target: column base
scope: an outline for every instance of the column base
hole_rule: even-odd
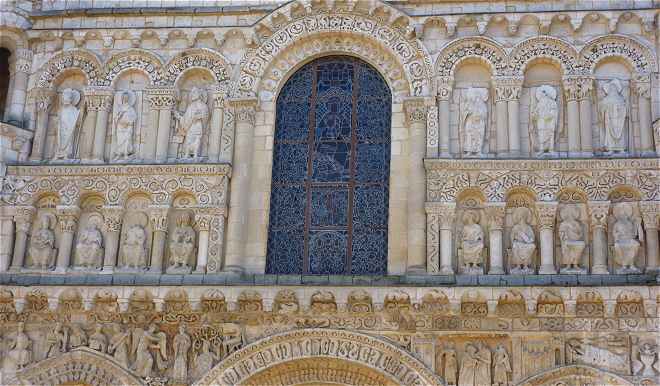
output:
[[[221,272],[233,274],[241,274],[245,273],[245,269],[243,267],[237,266],[226,266]]]
[[[192,273],[195,274],[206,274],[206,266],[195,269]]]
[[[66,274],[69,270],[68,268],[62,267],[57,267],[50,273],[57,274]]]
[[[596,265],[592,267],[592,274],[609,274],[609,272],[607,266],[601,265]]]
[[[427,274],[427,270],[426,267],[420,266],[412,266],[414,267],[410,267],[406,270],[406,274],[417,275]]]
[[[455,273],[453,269],[454,268],[448,267],[441,267],[440,272],[441,275],[454,275]]]
[[[98,273],[103,274],[113,274],[114,272],[114,266],[104,266],[100,272]]]
[[[505,274],[503,267],[491,267],[491,268],[488,273],[490,275],[501,275]]]
[[[543,275],[552,274],[556,274],[557,272],[555,267],[551,265],[542,265],[539,270],[539,274]]]
[[[161,268],[149,268],[147,271],[147,273],[152,274],[159,274],[159,275],[163,274],[163,269]]]

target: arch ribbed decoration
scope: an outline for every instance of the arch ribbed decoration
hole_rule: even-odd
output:
[[[262,371],[280,364],[290,363],[307,358],[316,358],[321,361],[326,359],[343,361],[348,365],[353,364],[366,367],[399,385],[442,385],[443,383],[434,373],[407,352],[384,340],[359,333],[329,329],[309,329],[282,333],[255,342],[232,354],[194,384],[197,385],[229,385],[250,384],[250,378]]]
[[[572,45],[560,39],[546,36],[540,36],[527,39],[517,44],[510,53],[510,68],[513,76],[523,76],[529,62],[535,59],[542,58],[550,59],[560,65],[564,75],[572,75],[578,71],[578,53]]]
[[[584,69],[587,73],[593,74],[595,67],[600,60],[609,57],[622,57],[627,60],[636,73],[641,74],[647,74],[655,70],[657,66],[656,61],[651,49],[637,41],[625,36],[617,35],[610,35],[597,38],[587,43],[580,53],[581,58]]]
[[[104,75],[103,79],[99,80],[99,85],[106,86],[110,86],[112,83],[123,71],[136,69],[144,71],[148,76],[152,85],[159,85],[163,83],[162,62],[160,58],[146,50],[136,49],[123,51],[113,56],[106,62],[105,67],[106,71]]]
[[[203,68],[209,70],[213,75],[217,82],[228,80],[229,76],[230,66],[225,58],[218,52],[210,49],[202,48],[196,48],[183,51],[170,60],[165,66],[164,75],[167,80],[170,84],[174,85],[183,72],[192,68]]]
[[[53,358],[49,358],[16,374],[16,379],[4,380],[5,384],[18,385],[37,385],[44,386],[68,384],[86,384],[98,386],[109,385],[133,385],[138,386],[143,384],[142,380],[132,374],[117,364],[112,357],[87,348],[79,348]]]
[[[444,77],[453,77],[456,66],[466,59],[473,58],[488,63],[491,69],[493,76],[502,76],[507,75],[507,54],[499,44],[493,40],[486,38],[467,37],[453,41],[442,48],[435,65],[437,75]]]
[[[96,55],[86,50],[67,50],[59,53],[42,66],[41,74],[38,83],[38,87],[47,88],[51,87],[54,80],[67,69],[77,69],[83,72],[87,79],[89,85],[96,85],[102,73],[102,67],[100,62]]]

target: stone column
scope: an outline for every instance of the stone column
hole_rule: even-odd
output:
[[[32,152],[30,158],[31,161],[40,161],[44,159],[45,153],[46,135],[47,137],[48,116],[55,97],[55,91],[50,89],[42,88],[38,88],[31,92],[33,101],[34,99],[34,109],[36,117],[35,122],[35,134],[33,139]]]
[[[13,71],[11,72],[13,85],[10,89],[11,94],[8,103],[8,116],[6,117],[9,122],[17,122],[21,127],[25,128],[24,122],[25,118],[24,113],[26,101],[28,81],[33,55],[29,49],[16,49],[11,57],[14,61]]]
[[[508,100],[507,104],[508,110],[508,126],[509,148],[509,152],[511,156],[517,157],[521,155],[520,131],[519,118],[519,101],[522,88],[523,79],[515,78],[511,78],[509,81]]]
[[[575,78],[564,78],[563,82],[563,86],[567,102],[567,112],[568,149],[569,155],[574,156],[579,155],[581,147],[580,146],[580,108],[578,100],[580,95],[579,81]]]
[[[450,101],[452,94],[453,78],[442,78],[438,83],[437,105],[438,107],[438,124],[439,146],[439,157],[450,157]]]
[[[234,150],[232,175],[230,189],[230,202],[227,232],[227,249],[224,271],[243,272],[244,268],[241,263],[244,258],[244,254],[247,237],[247,227],[248,221],[250,173],[251,168],[254,137],[254,130],[257,100],[253,98],[235,99],[228,101],[235,112],[235,146]]]
[[[208,260],[209,240],[209,234],[211,222],[211,216],[202,214],[198,212],[195,216],[195,220],[198,233],[197,261],[196,266],[195,273],[203,274],[206,273],[206,269]]]
[[[408,256],[407,271],[414,273],[426,272],[426,250],[425,231],[426,223],[424,206],[426,194],[425,170],[423,162],[425,151],[426,117],[426,107],[423,99],[419,98],[405,100],[404,105],[406,119],[409,129],[409,149],[408,170],[409,176],[407,194],[408,223],[407,230],[407,238]]]
[[[436,207],[435,203],[427,203],[425,207],[426,211],[426,230],[427,258],[426,263],[427,273],[432,274],[440,274],[440,216]]]
[[[513,77],[494,78],[494,84],[496,95],[496,105],[497,141],[496,151],[499,156],[503,155],[516,157],[520,155],[520,149],[519,106],[519,99],[522,86],[522,78]]]
[[[98,109],[95,103],[99,99],[91,95],[94,91],[87,88],[80,94],[83,94],[81,106],[84,104],[86,111],[80,132],[78,136],[79,144],[79,157],[81,161],[87,162],[91,162],[95,138],[95,129],[97,121]],[[81,108],[81,117],[84,112]]]
[[[212,110],[208,136],[208,157],[210,162],[218,162],[219,160],[222,138],[222,126],[225,94],[223,90],[218,89],[210,95],[212,102]]]
[[[163,272],[163,263],[165,252],[167,237],[167,227],[168,223],[167,218],[169,210],[169,207],[165,206],[151,206],[149,209],[149,218],[153,234],[153,238],[151,254],[151,263],[149,268],[149,272],[160,274]]]
[[[592,100],[594,79],[587,77],[579,78],[579,104],[580,126],[580,134],[581,152],[583,156],[589,156],[593,154],[592,135]]]
[[[593,274],[608,274],[608,265],[607,261],[608,257],[608,250],[607,231],[608,217],[610,202],[608,201],[590,201],[588,204],[590,214],[592,237],[592,252],[593,260],[591,272]]]
[[[171,113],[173,107],[175,103],[174,96],[174,90],[170,88],[149,88],[148,94],[151,110],[151,117],[152,131],[151,136],[147,138],[144,144],[144,154],[145,158],[162,162],[167,161],[170,139]]]
[[[495,82],[496,100],[495,98],[496,118],[496,147],[495,151],[498,157],[505,157],[509,155],[509,145],[508,114],[508,105],[507,101],[506,88]]]
[[[441,204],[439,208],[438,214],[440,218],[440,274],[445,275],[454,275],[452,258],[453,254],[452,237],[455,214],[455,204],[451,203]]]
[[[638,99],[638,115],[640,131],[640,141],[641,153],[644,155],[654,155],[654,145],[651,109],[651,84],[649,74],[636,77],[635,82],[635,89]]]
[[[14,242],[14,229],[13,218],[10,216],[0,216],[0,273],[8,270],[11,263],[11,257],[12,249]]]
[[[89,105],[96,114],[92,151],[92,160],[103,164],[105,155],[105,145],[108,126],[108,122],[109,114],[112,108],[113,102],[113,91],[108,88],[95,87],[88,90],[91,101]]]
[[[504,274],[503,235],[503,229],[505,214],[505,203],[500,202],[489,203],[487,210],[489,223],[489,242],[490,260],[489,264],[490,268],[487,274]]]
[[[74,236],[77,226],[80,210],[78,207],[72,206],[57,206],[57,217],[60,228],[60,235],[58,249],[57,261],[55,271],[57,273],[65,273],[69,268],[71,260],[72,248]]]
[[[10,270],[15,272],[19,271],[23,268],[27,246],[27,242],[28,236],[36,210],[34,207],[18,207],[15,213],[14,220],[16,227],[13,258],[12,259],[12,264]]]
[[[105,245],[103,268],[102,273],[113,273],[114,270],[117,264],[117,260],[122,222],[124,208],[119,206],[103,206],[102,211],[104,218],[105,237],[104,244]]]
[[[658,237],[658,219],[660,215],[660,205],[656,202],[644,201],[640,203],[640,207],[644,224],[647,262],[645,271],[648,273],[654,273],[660,271],[660,245]]]
[[[539,215],[540,241],[541,265],[539,270],[539,274],[555,274],[557,273],[554,261],[554,233],[555,215],[558,202],[538,202],[537,205]]]

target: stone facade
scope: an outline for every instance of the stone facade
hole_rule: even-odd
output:
[[[608,2],[585,1],[319,0],[293,2],[108,0],[11,0],[0,2],[0,46],[9,51],[9,85],[0,127],[0,384],[221,385],[383,384],[392,385],[660,385],[660,244],[660,19],[656,0]],[[390,88],[392,105],[387,242],[387,276],[266,274],[277,96],[296,70],[318,58],[332,55],[356,57],[374,67]]]

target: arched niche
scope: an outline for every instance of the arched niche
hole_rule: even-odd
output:
[[[523,85],[520,96],[520,117],[519,122],[521,126],[521,151],[525,154],[544,156],[554,156],[558,152],[567,152],[567,126],[565,120],[565,102],[562,90],[562,77],[564,73],[564,69],[556,59],[541,58],[529,61],[525,67]],[[541,135],[539,131],[546,131],[549,124],[547,117],[550,109],[556,111],[554,122],[554,131],[552,135],[555,139],[549,140]],[[548,145],[541,144],[544,140],[552,143],[549,151],[544,151]]]
[[[618,186],[610,192],[608,197],[610,202],[608,221],[608,259],[610,272],[622,274],[641,273],[647,265],[646,242],[639,203],[641,197],[637,190],[628,186]]]
[[[491,88],[493,75],[489,64],[484,58],[470,57],[459,62],[454,69],[454,83],[453,90],[450,101],[450,111],[451,111],[449,123],[450,135],[450,153],[462,156],[465,149],[464,143],[465,139],[464,126],[464,121],[466,110],[468,94],[472,90],[481,90],[487,100],[485,101],[486,107],[486,124],[482,147],[480,149],[483,154],[487,154],[495,151],[494,144],[496,139],[494,105],[494,96]]]
[[[60,235],[56,213],[56,208],[59,203],[59,198],[53,194],[45,194],[37,200],[35,205],[36,211],[31,229],[29,235],[25,267],[30,270],[46,271],[54,269],[56,263],[58,242]]]
[[[46,125],[46,159],[54,159],[58,154],[58,136],[60,132],[63,103],[63,95],[66,90],[74,90],[77,95],[75,107],[78,112],[77,118],[74,125],[75,128],[72,134],[72,148],[69,154],[70,158],[75,159],[79,158],[81,149],[85,149],[93,144],[93,139],[94,133],[86,132],[82,130],[85,117],[85,112],[84,89],[89,84],[86,75],[79,69],[73,68],[65,70],[57,75],[52,84],[55,93]]]
[[[150,255],[153,232],[149,216],[149,207],[152,201],[146,194],[136,193],[128,197],[125,203],[125,213],[122,223],[118,261],[118,270],[122,271],[144,271],[150,266]]]
[[[587,273],[592,264],[591,263],[590,245],[591,239],[589,216],[587,204],[587,197],[585,193],[576,189],[564,189],[557,194],[559,203],[556,214],[555,235],[555,252],[557,264],[560,268],[560,273],[573,274],[583,274]]]
[[[455,229],[453,233],[455,236],[454,246],[455,250],[454,252],[457,257],[457,266],[453,268],[459,273],[464,274],[482,274],[487,273],[489,268],[487,260],[488,252],[488,231],[486,225],[488,223],[485,208],[486,201],[485,197],[481,191],[476,189],[468,189],[458,194],[456,202],[456,220],[454,223]]]
[[[172,203],[172,207],[168,215],[168,237],[167,246],[164,259],[168,273],[190,273],[195,266],[197,256],[198,240],[198,234],[194,228],[195,224],[195,213],[194,209],[197,205],[196,199],[193,195],[181,192],[175,195]]]
[[[104,219],[102,212],[102,208],[104,201],[102,197],[98,195],[89,195],[82,198],[80,206],[81,210],[78,226],[78,230],[74,240],[73,257],[73,263],[74,269],[91,270],[97,270],[101,269],[103,265],[104,251],[105,246],[103,233]]]
[[[609,385],[632,386],[633,384],[625,379],[612,373],[584,365],[569,365],[550,369],[525,379],[517,385],[522,386],[563,385],[567,386],[596,385]]]
[[[125,113],[128,107],[121,108],[124,102],[122,98],[125,93],[129,94],[127,98],[129,102],[133,102],[132,107],[135,113],[135,118],[133,126],[133,156],[128,159],[148,159],[147,149],[151,146],[155,146],[156,138],[156,130],[148,130],[157,127],[157,122],[152,122],[153,116],[149,114],[150,106],[146,91],[151,83],[148,72],[138,69],[128,69],[121,72],[112,82],[112,88],[114,92],[112,114],[109,114],[109,130],[106,130],[105,158],[122,162],[126,161],[118,146],[117,129],[117,123],[121,117],[120,114]]]
[[[607,89],[612,85],[617,85],[609,90],[612,95],[619,95],[625,105],[625,118],[622,124],[623,135],[622,142],[622,152],[633,152],[640,147],[640,130],[638,121],[635,113],[637,105],[632,82],[634,69],[630,62],[620,56],[609,56],[601,59],[594,65],[594,84],[592,109],[594,116],[592,130],[595,150],[602,152],[606,151],[607,142],[606,135],[606,105]]]
[[[514,188],[507,192],[506,197],[505,217],[503,235],[503,241],[505,253],[505,270],[513,274],[531,274],[535,273],[540,263],[538,216],[535,197],[534,193],[525,188]],[[515,240],[520,243],[517,249]],[[527,244],[523,241],[527,237]],[[525,236],[516,235],[519,233]]]

